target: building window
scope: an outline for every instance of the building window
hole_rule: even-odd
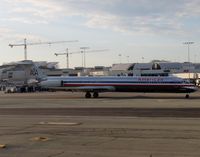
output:
[[[13,72],[9,72],[8,75],[9,80],[10,79],[13,78]]]

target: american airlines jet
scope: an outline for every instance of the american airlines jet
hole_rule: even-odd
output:
[[[44,80],[40,82],[41,87],[55,90],[76,91],[81,91],[86,93],[85,96],[86,98],[90,98],[92,97],[91,93],[92,93],[94,98],[97,98],[101,92],[142,92],[146,93],[150,92],[165,93],[186,93],[186,98],[189,98],[189,93],[195,92],[198,88],[193,84],[187,81],[177,77],[171,76],[158,76],[150,77],[144,76],[120,77],[115,76],[111,77],[49,77]]]

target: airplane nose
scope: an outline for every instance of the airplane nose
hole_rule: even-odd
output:
[[[194,88],[195,91],[199,90],[199,89],[196,85]]]

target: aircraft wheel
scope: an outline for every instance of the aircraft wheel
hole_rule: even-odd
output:
[[[85,97],[86,98],[91,98],[91,93],[90,92],[86,92]]]
[[[98,98],[99,95],[98,92],[94,92],[93,95],[94,98]]]
[[[189,94],[186,94],[185,98],[189,98]]]

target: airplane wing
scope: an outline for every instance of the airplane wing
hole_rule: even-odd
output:
[[[78,91],[89,92],[103,92],[114,91],[115,89],[115,87],[111,86],[83,86],[81,87],[76,87],[75,91],[76,90]]]
[[[87,92],[108,92],[115,91],[115,87],[111,86],[81,86],[77,87],[49,87],[49,89],[59,90],[72,91]]]
[[[105,92],[114,91],[115,89],[115,87],[111,86],[83,86],[79,87],[65,87],[65,90],[75,91],[88,92]]]

